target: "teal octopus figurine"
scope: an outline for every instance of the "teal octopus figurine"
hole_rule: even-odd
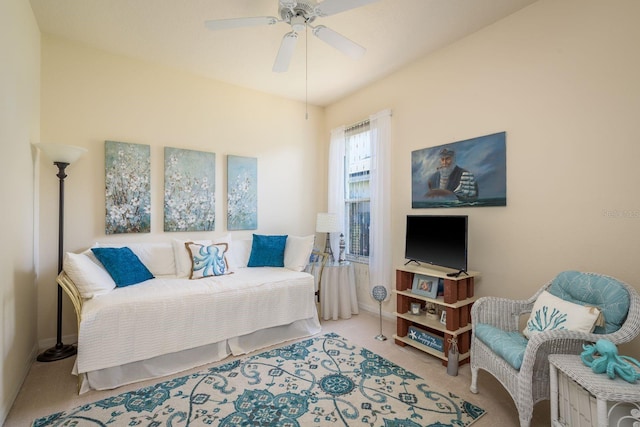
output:
[[[640,377],[640,373],[628,362],[631,362],[640,368],[640,362],[630,357],[619,355],[616,345],[609,341],[604,339],[600,339],[594,344],[583,345],[584,350],[581,354],[581,359],[586,366],[591,367],[594,373],[606,373],[612,380],[617,375],[629,383],[635,383]]]

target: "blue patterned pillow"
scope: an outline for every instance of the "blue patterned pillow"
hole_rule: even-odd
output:
[[[206,277],[230,274],[225,256],[229,246],[225,243],[207,245],[190,242],[186,242],[185,245],[190,255],[191,265],[190,279],[198,279]]]
[[[139,283],[154,278],[154,276],[132,251],[127,247],[113,248],[103,247],[91,248],[97,259],[101,262],[116,284],[117,287],[123,287]]]
[[[251,252],[248,264],[248,267],[284,267],[284,255],[287,238],[287,235],[259,235],[253,234],[253,239]]]
[[[608,276],[592,273],[573,271],[564,271],[557,275],[549,289],[550,293],[564,300],[580,304],[595,306],[599,308],[604,318],[605,326],[596,326],[593,333],[612,333],[618,330],[626,319],[630,303],[630,297],[623,283],[616,279]]]

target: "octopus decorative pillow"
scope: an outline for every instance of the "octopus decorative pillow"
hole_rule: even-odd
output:
[[[229,270],[225,255],[228,250],[228,243],[220,243],[208,245],[191,242],[186,242],[185,245],[189,252],[192,265],[191,271],[189,279],[198,279],[213,276],[219,276],[232,273]]]
[[[570,302],[557,297],[544,290],[537,298],[523,333],[527,338],[531,338],[532,334],[553,330],[568,330],[584,332],[592,332],[600,316],[600,312],[598,308],[591,306],[586,306]]]

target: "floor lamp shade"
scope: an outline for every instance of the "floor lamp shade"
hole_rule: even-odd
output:
[[[66,177],[65,170],[68,165],[78,160],[87,150],[80,147],[58,144],[40,143],[34,145],[44,153],[53,163],[58,168],[59,188],[59,215],[58,250],[58,274],[62,271],[64,232],[64,180]],[[72,345],[66,345],[62,343],[62,288],[57,284],[57,328],[56,345],[46,350],[37,356],[37,360],[43,362],[50,362],[63,359],[76,354],[76,348]]]
[[[71,164],[78,160],[83,154],[87,152],[87,149],[81,147],[52,143],[38,143],[33,145],[39,149],[51,160],[55,163],[62,163]]]

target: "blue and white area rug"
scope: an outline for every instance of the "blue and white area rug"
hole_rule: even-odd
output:
[[[325,426],[438,427],[453,426],[468,426],[484,414],[484,410],[446,390],[437,390],[427,381],[366,349],[353,345],[338,335],[330,333],[217,366],[186,376],[179,377],[131,392],[121,394],[35,420],[33,426],[263,426],[267,427]]]

